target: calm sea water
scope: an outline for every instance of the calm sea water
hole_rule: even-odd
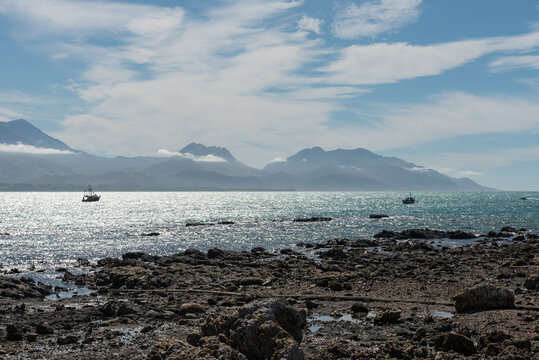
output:
[[[170,192],[102,193],[101,201],[94,203],[81,203],[81,193],[0,193],[0,233],[9,233],[9,236],[0,236],[0,264],[5,267],[18,267],[24,269],[32,266],[49,269],[71,263],[78,258],[96,259],[108,256],[117,256],[130,251],[142,251],[154,254],[174,253],[189,248],[205,250],[212,247],[241,250],[260,246],[270,249],[277,249],[300,242],[319,242],[338,237],[358,238],[371,236],[382,229],[394,230],[421,227],[444,230],[464,230],[478,233],[499,229],[506,225],[539,231],[539,192],[427,193],[414,193],[418,202],[414,205],[405,205],[400,201],[407,194],[386,192]],[[336,219],[330,222],[310,223],[292,223],[295,217],[328,216]],[[216,222],[224,220],[235,221],[234,225],[184,227],[187,222]],[[387,213],[390,219],[373,220],[368,218],[369,213]],[[140,233],[159,232],[159,237],[141,237]],[[529,201],[520,201],[519,197],[527,197]]]

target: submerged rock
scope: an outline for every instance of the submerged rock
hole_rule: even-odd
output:
[[[386,214],[371,214],[370,213],[369,218],[373,219],[388,218],[390,217]]]
[[[316,222],[329,221],[334,220],[330,217],[311,217],[307,218],[297,218],[292,221],[294,222]]]
[[[454,296],[456,312],[461,312],[477,310],[484,310],[501,309],[514,308],[514,293],[510,290],[498,288],[492,285],[483,285],[468,289],[455,297]]]

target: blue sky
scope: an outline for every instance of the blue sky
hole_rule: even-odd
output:
[[[539,4],[533,0],[465,0],[437,1],[433,0],[293,1],[288,0],[158,1],[0,0],[0,122],[22,117],[74,148],[101,155],[155,155],[160,149],[177,150],[192,141],[227,147],[242,161],[256,168],[306,147],[321,146],[326,149],[363,147],[384,155],[397,156],[456,177],[467,176],[484,185],[511,190],[539,190]]]

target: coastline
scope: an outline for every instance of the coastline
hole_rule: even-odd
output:
[[[272,253],[260,248],[240,252],[212,249],[207,252],[190,249],[178,254],[162,256],[134,253],[124,254],[121,259],[105,258],[92,265],[90,272],[77,274],[61,269],[64,281],[95,290],[91,295],[44,301],[45,293],[53,289],[20,280],[9,283],[3,276],[0,303],[4,324],[0,329],[0,355],[7,360],[18,357],[67,359],[80,358],[180,359],[229,358],[270,358],[278,355],[290,359],[305,359],[416,358],[448,359],[496,357],[528,360],[539,354],[537,286],[539,242],[535,234],[506,227],[501,232],[493,232],[478,241],[451,248],[431,245],[429,241],[454,235],[456,242],[469,236],[464,231],[449,233],[413,229],[397,233],[385,232],[366,240],[333,239],[320,244],[301,244]],[[511,289],[515,304],[506,308],[456,312],[454,298],[465,290],[486,285],[499,289]],[[255,354],[253,350],[240,346],[235,336],[253,336],[253,329],[260,329],[262,322],[272,329],[265,337],[252,339],[273,344],[273,353]],[[245,319],[237,314],[250,314]]]

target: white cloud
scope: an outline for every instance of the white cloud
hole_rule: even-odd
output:
[[[329,120],[337,111],[346,110],[342,101],[372,90],[359,87],[440,74],[488,54],[524,51],[539,46],[539,32],[516,36],[468,40],[421,46],[403,43],[356,45],[342,49],[310,37],[305,31],[321,30],[315,19],[306,17],[298,22],[298,15],[290,13],[302,2],[279,0],[233,0],[218,2],[200,16],[192,16],[182,9],[107,1],[26,0],[0,0],[0,12],[21,24],[17,38],[62,62],[68,59],[82,62],[83,69],[72,85],[73,92],[85,102],[82,108],[65,116],[62,130],[52,135],[87,151],[129,155],[148,155],[160,148],[175,148],[178,143],[201,142],[209,144],[221,143],[239,155],[241,160],[254,165],[263,165],[275,157],[308,146],[387,149],[463,135],[499,131],[513,132],[538,126],[531,115],[538,113],[534,101],[502,97],[480,97],[464,93],[447,93],[415,105],[385,104],[372,117],[378,121],[369,127],[355,125],[351,123],[332,129]],[[416,18],[420,1],[369,1],[355,7],[367,6],[367,19],[375,19],[376,26],[355,34],[376,33],[393,30]],[[344,17],[346,8],[339,8],[342,20],[353,21]],[[386,111],[386,107],[395,107],[395,112]],[[320,72],[313,71],[313,66],[321,67]]]
[[[511,56],[501,57],[494,61],[490,63],[490,67],[495,71],[512,70],[510,69],[524,68],[539,69],[539,55],[529,55],[525,56]]]
[[[19,153],[27,154],[50,155],[69,154],[73,154],[73,151],[64,150],[60,150],[49,148],[41,148],[30,145],[26,145],[21,143],[17,144],[6,144],[0,143],[0,152]]]
[[[420,13],[419,5],[420,7],[422,0],[370,0],[364,2],[359,6],[352,2],[343,5],[338,9],[335,21],[333,25],[333,31],[334,35],[341,38],[350,39],[364,37],[373,37],[386,32],[392,31],[417,20]]]
[[[416,161],[433,165],[438,171],[450,174],[462,173],[467,170],[458,170],[458,169],[475,169],[476,174],[470,173],[470,170],[466,176],[480,175],[489,170],[506,166],[520,162],[539,161],[539,147],[509,148],[486,152],[458,153],[443,153],[432,155],[424,155],[417,158]]]
[[[456,177],[466,177],[479,176],[484,175],[484,173],[476,171],[470,170],[464,170],[460,171],[457,171],[455,174]]]
[[[7,117],[14,118],[19,118],[23,116],[22,114],[3,107],[0,107],[0,115],[3,115],[5,119]],[[8,121],[12,120],[11,118],[10,120],[6,120]]]
[[[269,162],[271,163],[274,163],[287,162],[286,158],[282,157],[277,157],[273,159]]]
[[[310,31],[320,35],[321,32],[321,25],[323,24],[323,20],[309,17],[305,15],[298,21],[298,26],[299,30],[306,31]]]
[[[181,23],[184,13],[181,8],[161,8],[152,6],[102,1],[43,0],[1,0],[0,5],[0,12],[32,22],[35,31],[39,30],[39,34],[48,33],[59,33],[64,37],[95,34],[97,32],[127,32],[138,35],[153,35],[165,32],[177,26]]]
[[[500,37],[452,42],[423,46],[412,45],[405,43],[378,43],[370,45],[353,45],[341,50],[339,56],[336,61],[321,69],[328,74],[326,82],[358,85],[392,83],[402,80],[426,76],[438,75],[446,71],[459,67],[480,57],[494,52],[505,51],[527,50],[539,47],[539,32],[511,37]]]
[[[158,149],[157,155],[161,156],[170,157],[176,157],[174,156],[190,159],[197,162],[228,162],[227,160],[218,156],[211,154],[210,154],[203,156],[196,156],[190,153],[186,153],[174,152],[164,149],[160,149],[159,151]]]
[[[493,133],[514,133],[539,129],[539,101],[535,99],[526,100],[502,95],[498,96],[478,96],[462,92],[449,92],[432,97],[426,102],[422,104],[382,104],[370,114],[379,120],[369,128],[357,129],[356,142],[372,150],[404,147],[444,139],[450,139],[458,136]],[[346,129],[350,133],[354,133],[350,129]]]

